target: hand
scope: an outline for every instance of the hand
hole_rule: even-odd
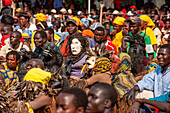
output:
[[[128,30],[124,29],[122,32],[123,36],[127,36],[125,35],[128,34]]]
[[[128,92],[127,96],[127,100],[126,100],[129,106],[129,101],[132,96],[132,101],[134,101],[135,97],[135,89],[133,88]]]
[[[139,102],[135,102],[130,108],[130,113],[139,113],[140,107],[141,104]]]

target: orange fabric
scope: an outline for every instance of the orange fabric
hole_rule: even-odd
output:
[[[68,43],[68,38],[67,36],[63,43],[62,48],[61,46],[60,50],[64,58],[65,59],[67,55],[67,54],[69,51],[69,45],[66,49],[67,41]]]
[[[83,30],[82,32],[82,36],[88,36],[92,38],[94,38],[94,33],[90,30]]]

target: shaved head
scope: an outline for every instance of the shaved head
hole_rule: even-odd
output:
[[[44,67],[44,64],[42,60],[40,59],[32,59],[28,61],[27,67],[27,71],[28,71],[33,68],[41,68],[43,71]]]

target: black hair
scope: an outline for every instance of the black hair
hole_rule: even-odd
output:
[[[83,90],[79,88],[70,88],[65,90],[61,93],[65,93],[74,95],[73,103],[75,104],[76,108],[81,107],[85,108],[83,109],[85,110],[88,103],[88,98],[84,90]]]
[[[13,9],[8,7],[3,7],[1,10],[1,14],[3,15],[4,14],[12,16]]]
[[[52,26],[55,26],[59,29],[61,26],[60,22],[56,23]]]
[[[34,36],[38,34],[40,34],[40,35],[43,39],[46,38],[47,40],[47,34],[43,31],[37,31]]]
[[[20,55],[17,51],[13,51],[13,50],[9,52],[8,52],[6,56],[6,59],[8,59],[8,56],[11,55],[12,55],[16,57],[16,61],[20,60],[21,56]]]
[[[11,25],[6,25],[2,27],[5,27],[9,30],[13,32],[13,29]]]
[[[19,38],[21,39],[22,35],[19,31],[14,31],[10,34],[16,33]]]
[[[42,23],[45,29],[49,27],[48,26],[46,22],[47,21],[40,21],[41,25]],[[42,29],[42,26],[37,23],[36,26],[40,26]]]
[[[103,31],[103,37],[105,35],[105,31],[103,27],[97,27],[94,31],[95,33],[96,29],[98,31]]]
[[[44,31],[48,31],[50,35],[51,34],[54,34],[54,30],[51,28],[47,28],[45,29],[44,30]]]
[[[14,20],[12,16],[8,15],[3,15],[1,19],[1,23],[5,24],[6,25],[12,25],[10,26],[14,25]]]
[[[72,41],[72,40],[76,38],[77,39],[81,42],[81,47],[82,45],[83,50],[86,50],[87,46],[88,48],[88,43],[87,39],[83,36],[79,36],[78,35],[71,37],[69,41],[69,45],[71,45]],[[69,46],[70,48],[71,51],[71,46]],[[71,52],[70,51],[70,53],[71,53]]]
[[[24,17],[29,20],[28,21],[29,23],[30,19],[30,15],[27,15],[29,14],[25,12],[21,12],[18,17],[21,18],[19,17]]]
[[[170,44],[165,44],[161,46],[160,49],[163,48],[167,49],[170,55]]]
[[[114,87],[107,83],[105,83],[99,82],[101,83],[97,83],[92,86],[92,87],[99,88],[101,90],[103,90],[103,94],[105,99],[110,99],[112,103],[110,107],[112,107],[116,104],[117,100],[117,96],[116,89]]]

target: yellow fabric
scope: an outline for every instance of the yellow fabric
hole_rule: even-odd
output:
[[[120,32],[115,35],[112,39],[112,44],[114,44],[117,48],[117,52],[119,52],[119,48],[121,47],[123,37],[122,32],[121,30]]]
[[[4,63],[3,65],[5,69],[5,70],[9,70],[8,66],[7,68],[7,63]],[[18,64],[15,71],[16,73],[18,70]]]
[[[149,36],[151,41],[152,45],[158,44],[157,41],[157,39],[155,35],[153,30],[151,28],[147,27],[146,29],[141,32],[143,32]]]
[[[29,103],[25,103],[27,106],[29,110],[28,112],[30,113],[34,113],[33,109],[31,108]]]
[[[119,25],[123,25],[123,24],[126,19],[122,17],[116,17],[113,22],[114,23]]]
[[[22,33],[22,36],[30,36],[28,34],[24,33]]]
[[[34,36],[36,32],[37,31],[34,31],[31,38],[31,51],[33,51],[34,43]]]
[[[36,15],[36,19],[42,21],[46,21],[47,20],[46,16],[42,13],[37,13]]]
[[[81,19],[79,19],[76,17],[73,17],[69,19],[73,19],[77,21],[75,22],[79,23],[77,24],[81,26],[82,24],[80,20]]]
[[[60,37],[56,34],[54,34],[54,38],[59,41],[60,39]]]
[[[144,21],[147,22],[147,26],[151,27],[150,26],[152,27],[152,30],[155,26],[155,25],[150,17],[146,15],[141,15],[139,18]]]
[[[47,72],[39,68],[34,68],[30,70],[29,70],[26,75],[25,74],[24,80],[28,80],[36,82],[39,82],[43,84],[47,84],[51,78],[51,73],[49,72]]]

